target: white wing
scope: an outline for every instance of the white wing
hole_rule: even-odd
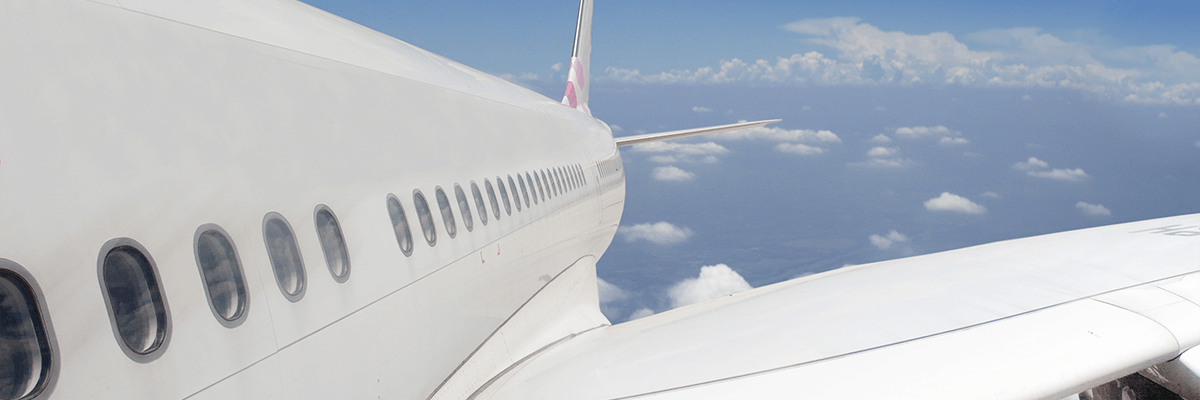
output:
[[[1200,214],[1196,214],[1013,240],[940,253],[846,268],[768,286],[626,323],[597,329],[548,348],[514,368],[480,393],[478,398],[752,398],[775,397],[835,398],[1060,398],[1174,358],[1200,342]]]

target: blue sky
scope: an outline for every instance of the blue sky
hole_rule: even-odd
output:
[[[806,3],[798,2],[602,1],[595,5],[592,111],[624,135],[770,118],[785,119],[769,129],[623,149],[629,190],[623,228],[599,265],[605,313],[615,322],[664,310],[722,292],[760,286],[837,267],[946,250],[1012,238],[1200,211],[1200,27],[1200,3],[1104,1],[975,3],[932,1],[898,3],[878,1]],[[310,1],[315,6],[555,98],[561,97],[566,76],[553,65],[568,62],[577,3],[572,1],[400,3],[373,1]]]

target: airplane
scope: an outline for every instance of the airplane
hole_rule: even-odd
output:
[[[613,239],[624,208],[625,176],[619,146],[767,124],[773,120],[618,138],[588,108],[592,0],[581,0],[567,89],[560,102],[293,0],[9,0],[0,5],[0,75],[8,78],[0,95],[0,362],[0,399],[220,399],[899,398],[1058,399],[1132,395],[1120,380],[1142,375],[1184,399],[1200,397],[1200,213],[1046,235],[839,269],[733,294],[614,326],[599,312],[595,265]]]

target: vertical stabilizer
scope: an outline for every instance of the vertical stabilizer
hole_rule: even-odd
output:
[[[591,115],[588,105],[590,77],[589,73],[590,69],[589,63],[590,59],[592,14],[593,5],[592,0],[580,0],[580,6],[574,43],[568,77],[568,82],[562,104],[578,109],[586,114]]]

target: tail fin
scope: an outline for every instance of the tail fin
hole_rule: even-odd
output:
[[[591,33],[593,4],[592,0],[580,0],[580,6],[574,43],[568,77],[568,81],[565,94],[562,103],[591,116],[588,106],[590,76],[589,72],[590,68]]]

